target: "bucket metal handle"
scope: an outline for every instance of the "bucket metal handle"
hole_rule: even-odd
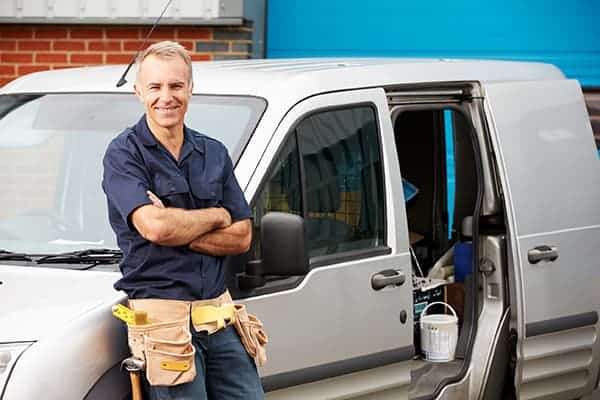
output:
[[[448,304],[444,302],[435,302],[428,304],[423,310],[420,317],[427,315],[426,312],[429,308],[430,307],[437,304],[443,305],[448,309],[451,311],[454,316],[454,317],[458,318],[456,313],[454,309]]]

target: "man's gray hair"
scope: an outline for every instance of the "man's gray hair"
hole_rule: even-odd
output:
[[[189,84],[193,84],[193,79],[191,59],[189,52],[183,46],[176,42],[170,41],[162,41],[153,44],[138,54],[135,61],[137,75],[136,80],[140,74],[142,62],[149,56],[153,55],[165,59],[171,59],[177,57],[181,57],[185,62],[189,71]]]

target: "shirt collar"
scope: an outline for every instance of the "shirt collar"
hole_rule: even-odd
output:
[[[191,143],[196,151],[197,151],[202,154],[204,154],[205,150],[205,143],[204,138],[201,137],[196,135],[195,134],[191,129],[184,125],[184,135],[185,141]]]
[[[205,150],[204,140],[196,136],[188,127],[184,125],[184,141],[181,154],[186,155],[192,148],[203,154]],[[154,135],[153,135],[148,126],[145,113],[140,119],[135,126],[135,130],[139,135],[140,141],[146,146],[157,146],[159,143]],[[192,147],[188,151],[188,145]]]
[[[134,129],[141,141],[145,146],[157,146],[158,142],[150,130],[148,126],[145,113],[136,124]]]

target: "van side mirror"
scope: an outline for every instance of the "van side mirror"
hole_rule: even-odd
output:
[[[304,219],[297,215],[279,212],[272,212],[265,215],[261,221],[261,249],[262,259],[249,261],[247,265],[246,272],[238,276],[238,282],[241,289],[249,289],[265,285],[265,275],[285,276],[304,275],[309,272],[309,265],[305,241],[305,228]]]
[[[309,271],[309,266],[305,242],[305,228],[304,219],[297,215],[287,213],[275,212],[271,212],[264,216],[261,222],[261,248],[265,273],[267,275],[306,275]]]

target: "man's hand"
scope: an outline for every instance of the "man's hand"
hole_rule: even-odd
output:
[[[165,246],[178,246],[187,245],[195,239],[211,231],[229,227],[231,223],[231,217],[226,209],[216,207],[212,208],[188,210],[176,208],[165,207],[161,200],[153,192],[147,191],[151,203],[140,207],[133,211],[130,217],[132,223],[142,237],[154,243]]]
[[[147,190],[146,193],[148,196],[153,205],[159,208],[166,208],[163,203],[162,200],[151,191]]]
[[[216,256],[234,255],[247,252],[250,248],[252,235],[252,225],[250,219],[235,222],[226,228],[214,230],[199,237],[190,243],[189,248],[194,251],[205,254]]]
[[[230,213],[225,208],[221,207],[220,207],[213,208],[217,211],[220,211],[222,214],[222,224],[216,229],[223,229],[228,227],[232,225],[232,221]]]

